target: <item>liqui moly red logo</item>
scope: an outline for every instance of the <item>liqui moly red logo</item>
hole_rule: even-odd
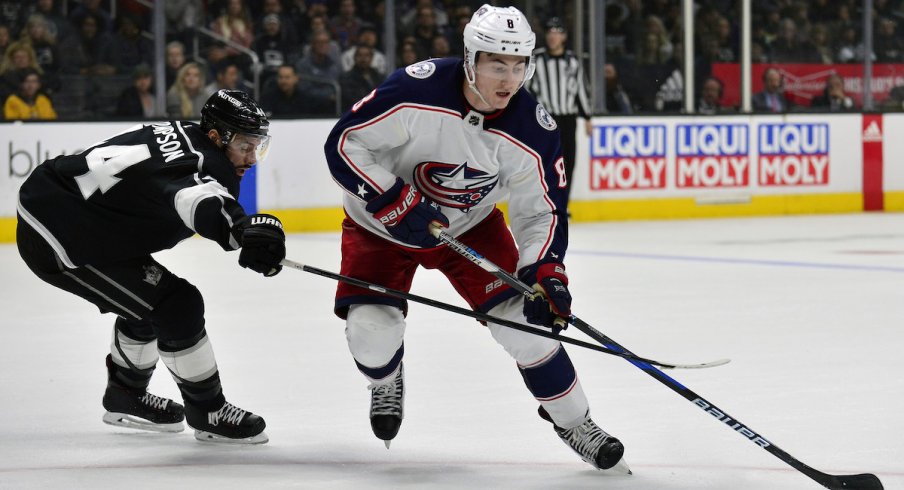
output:
[[[829,181],[829,128],[827,124],[764,124],[759,127],[759,146],[758,181],[760,186],[796,186],[827,185]]]
[[[676,186],[680,188],[702,188],[739,187],[749,185],[750,164],[749,155],[749,130],[747,125],[735,124],[705,124],[703,125],[678,125],[676,129]]]
[[[594,126],[591,140],[591,165],[590,185],[593,190],[645,189],[657,189],[666,187],[666,129],[664,125],[614,125],[612,126]]]

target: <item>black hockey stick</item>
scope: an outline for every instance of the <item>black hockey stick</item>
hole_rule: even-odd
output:
[[[413,294],[385,287],[359,279],[324,270],[284,258],[281,265],[343,282],[391,296],[423,304],[466,316],[479,320],[498,324],[517,330],[571,344],[618,357],[622,357],[632,362],[640,362],[657,366],[664,369],[696,369],[714,367],[727,363],[725,359],[699,364],[681,364],[667,363],[644,358],[622,351],[618,351],[593,343],[586,342],[556,334],[536,327],[515,322],[477,311],[471,310]]]
[[[823,486],[830,489],[882,490],[883,486],[875,474],[833,475],[821,472],[801,462],[710,402],[648,363],[626,358],[631,363],[740,434]],[[526,296],[533,296],[537,292],[511,274],[495,265],[480,254],[439,228],[432,228],[430,232],[445,244],[475,264]],[[613,351],[631,354],[628,350],[577,317],[572,315],[567,321],[592,338]]]

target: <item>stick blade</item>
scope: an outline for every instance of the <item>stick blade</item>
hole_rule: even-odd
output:
[[[839,476],[833,475],[824,475],[828,478],[818,480],[824,487],[836,490],[884,490],[882,483],[876,475],[872,474],[859,474],[857,475],[843,475]]]

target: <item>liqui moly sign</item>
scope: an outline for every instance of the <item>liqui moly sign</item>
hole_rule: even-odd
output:
[[[594,127],[591,138],[590,185],[593,190],[644,189],[660,189],[666,187],[666,127],[662,125],[604,125]]]
[[[748,186],[750,180],[749,127],[745,124],[695,124],[691,125],[678,125],[676,129],[676,188],[711,188]]]
[[[764,124],[759,126],[758,184],[762,186],[800,186],[827,185],[829,181],[829,124]]]

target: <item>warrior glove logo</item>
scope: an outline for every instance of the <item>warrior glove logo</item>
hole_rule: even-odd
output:
[[[282,229],[282,225],[280,221],[272,217],[264,216],[252,216],[250,219],[250,225],[269,225],[277,227]]]
[[[424,162],[417,165],[414,172],[414,177],[418,188],[431,200],[436,202],[444,207],[458,209],[463,212],[468,212],[470,208],[477,205],[494,189],[498,182],[498,175],[488,173],[468,166],[467,162],[455,164],[436,162]]]

